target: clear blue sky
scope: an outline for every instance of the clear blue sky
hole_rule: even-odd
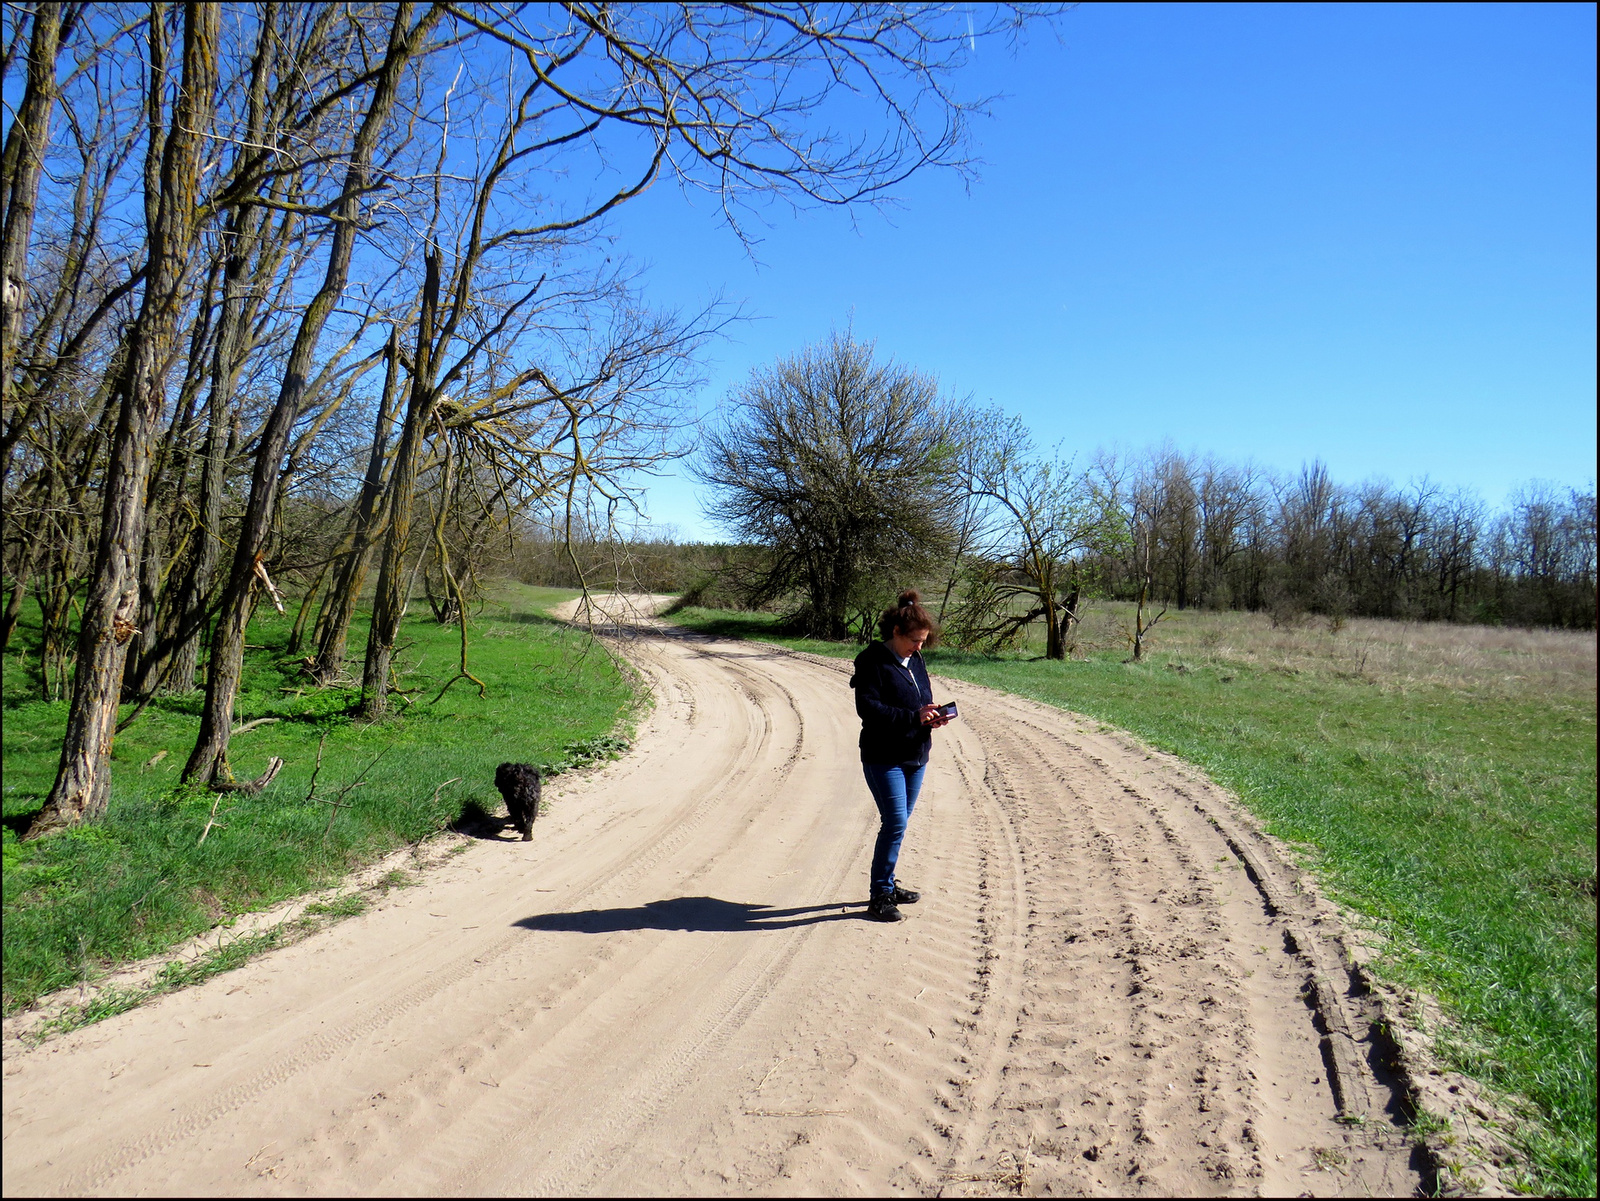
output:
[[[1496,507],[1512,485],[1534,477],[1587,487],[1596,466],[1595,291],[1596,9],[1593,5],[1086,5],[1033,34],[1017,55],[981,45],[965,94],[1006,93],[975,129],[981,176],[967,189],[948,172],[912,180],[892,213],[771,210],[755,263],[709,207],[662,186],[623,212],[618,246],[650,265],[645,291],[654,303],[695,307],[719,290],[755,316],[714,346],[700,411],[709,411],[756,366],[794,352],[848,321],[884,355],[934,374],[947,390],[1021,414],[1042,444],[1086,455],[1098,447],[1172,445],[1288,471],[1319,457],[1342,482],[1423,477],[1474,488]],[[650,487],[649,516],[689,539],[717,538],[686,475]]]

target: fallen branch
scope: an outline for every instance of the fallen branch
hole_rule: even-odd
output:
[[[259,777],[243,783],[223,782],[213,783],[212,789],[220,793],[242,793],[248,795],[258,794],[274,779],[284,766],[284,760],[280,757],[274,756],[269,759],[267,770]]]
[[[264,725],[276,723],[283,719],[276,717],[266,717],[253,720],[237,727],[230,731],[230,739]]]

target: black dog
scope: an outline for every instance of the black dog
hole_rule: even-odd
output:
[[[533,823],[537,816],[542,787],[541,776],[537,769],[527,764],[503,763],[496,770],[495,784],[505,799],[512,824],[521,832],[523,841],[531,840]]]

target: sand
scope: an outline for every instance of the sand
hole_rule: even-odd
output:
[[[1187,767],[1083,718],[963,683],[936,680],[939,700],[957,699],[963,717],[940,732],[898,874],[924,896],[897,925],[862,918],[876,816],[860,771],[847,663],[652,627],[619,642],[657,698],[631,754],[597,771],[553,780],[532,842],[482,838],[365,913],[199,986],[25,1051],[12,1040],[5,1064],[3,1189],[7,1195],[768,1194],[1410,1195],[1418,1186],[1409,1151],[1386,1116],[1394,1096],[1367,1064],[1373,1056],[1329,909],[1228,796]]]

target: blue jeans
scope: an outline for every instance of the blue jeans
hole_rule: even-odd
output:
[[[926,766],[913,764],[885,765],[866,763],[863,767],[865,777],[881,816],[881,825],[875,845],[870,878],[870,895],[874,897],[893,891],[896,885],[894,871],[909,817],[917,800]]]

